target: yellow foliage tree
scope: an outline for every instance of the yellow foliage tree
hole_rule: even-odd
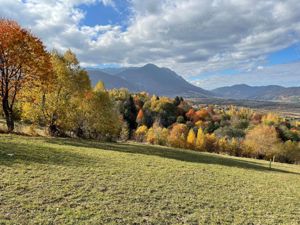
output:
[[[164,145],[168,144],[167,143],[168,135],[168,129],[164,128],[161,127],[156,124],[154,124],[148,131],[146,135],[146,141],[151,144]]]
[[[187,147],[191,149],[194,149],[195,147],[196,136],[194,131],[192,127],[189,131],[187,138]]]
[[[101,91],[105,91],[106,90],[105,87],[104,82],[100,80],[96,85],[94,88],[94,91],[98,92]]]
[[[228,153],[229,153],[229,147],[228,142],[226,138],[227,137],[223,137],[219,139],[218,142],[218,148],[219,152]]]
[[[217,149],[217,139],[214,133],[210,134],[206,134],[205,137],[205,147],[206,151],[211,152],[215,152]]]
[[[148,131],[148,130],[147,126],[143,125],[141,126],[139,126],[135,132],[135,137],[137,141],[142,142],[143,142]]]
[[[206,140],[205,139],[205,135],[202,128],[199,128],[197,133],[196,144],[196,149],[200,151],[205,151],[205,144]]]
[[[275,156],[278,152],[278,145],[280,142],[279,137],[278,139],[277,133],[274,127],[273,126],[261,125],[260,125],[255,127],[247,133],[245,139],[244,144],[246,148],[244,152],[249,156],[251,156],[257,158],[264,158],[269,159]]]
[[[188,130],[186,125],[184,124],[175,124],[172,128],[168,138],[168,142],[172,147],[185,148],[186,144],[186,135]]]

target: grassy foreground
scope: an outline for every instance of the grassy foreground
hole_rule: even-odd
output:
[[[275,163],[273,171],[268,169],[268,162],[230,157],[154,146],[131,144],[113,144],[67,139],[35,138],[0,134],[0,224],[184,224],[300,224],[300,166]]]

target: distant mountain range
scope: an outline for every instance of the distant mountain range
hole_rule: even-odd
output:
[[[263,86],[249,86],[244,84],[235,85],[231,86],[223,87],[212,90],[212,92],[220,97],[228,99],[243,99],[256,100],[279,101],[296,102],[300,102],[300,87],[290,87],[288,88],[280,86],[275,85]]]
[[[88,72],[93,85],[95,85],[99,80],[103,81],[107,89],[118,88],[124,87],[133,92],[141,91],[145,91],[151,94],[174,97],[174,96],[193,97],[213,97],[216,95],[211,92],[198,87],[191,84],[184,79],[173,71],[167,68],[160,68],[153,64],[148,64],[142,67],[116,68],[118,69],[87,69]]]
[[[132,92],[136,92],[145,91],[151,94],[154,94],[162,96],[169,96],[171,97],[178,96],[198,98],[212,98],[235,99],[246,99],[253,100],[274,101],[300,102],[300,87],[295,87],[287,88],[280,86],[273,85],[265,86],[250,86],[242,84],[218,88],[211,91],[208,91],[191,84],[171,70],[167,68],[160,68],[153,64],[148,64],[141,67],[116,68],[94,69],[87,69],[89,75],[92,83],[94,85],[101,80],[103,81],[107,89],[120,88],[126,88]]]

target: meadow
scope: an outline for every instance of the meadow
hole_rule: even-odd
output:
[[[268,161],[241,158],[172,148],[132,143],[105,143],[77,139],[32,137],[4,134],[0,134],[0,224],[161,224],[296,224],[300,224],[300,165],[274,163],[271,170]]]

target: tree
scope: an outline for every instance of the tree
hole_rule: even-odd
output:
[[[129,126],[130,136],[131,139],[132,134],[132,130],[136,129],[137,125],[136,120],[137,115],[137,111],[136,107],[134,103],[133,97],[130,95],[128,99],[124,102],[124,110],[123,115],[125,122],[126,120]]]
[[[23,94],[24,98],[23,111],[23,118],[24,118],[32,122],[39,123],[48,127],[49,134],[53,136],[61,135],[64,130],[75,131],[80,136],[83,124],[85,122],[84,107],[86,107],[84,99],[89,92],[91,95],[91,86],[89,78],[86,71],[81,68],[75,54],[69,50],[63,55],[62,55],[54,50],[51,55],[51,62],[53,70],[53,78],[51,84],[45,85],[39,85],[34,88],[25,88]]]
[[[135,132],[135,137],[136,141],[141,142],[143,142],[148,131],[148,130],[147,126],[143,125],[141,126],[139,126]]]
[[[187,147],[191,149],[194,149],[195,147],[196,136],[194,131],[192,127],[189,131],[187,138]]]
[[[257,158],[263,158],[270,159],[274,157],[278,152],[278,146],[280,142],[278,135],[275,128],[272,126],[264,125],[260,125],[255,127],[247,133],[245,139],[244,144],[248,150],[248,154]]]
[[[165,145],[167,144],[168,134],[168,129],[160,127],[156,122],[148,131],[146,135],[146,140],[148,143],[160,145]]]
[[[122,123],[121,129],[119,137],[121,141],[127,141],[129,138],[129,126],[127,122],[126,121]]]
[[[200,150],[201,151],[205,151],[205,135],[202,128],[200,127],[198,130],[197,134],[196,143],[196,149]]]
[[[215,135],[216,134],[211,133],[213,134],[206,134],[205,137],[205,150],[209,152],[217,152],[217,139]]]
[[[177,96],[176,96],[173,102],[174,105],[177,106],[181,103],[181,99]]]
[[[140,109],[137,115],[136,122],[139,126],[143,123],[144,113],[142,109]]]
[[[109,141],[116,138],[119,133],[120,133],[121,125],[117,111],[114,107],[113,103],[110,98],[107,92],[100,91],[98,92],[93,92],[89,95],[88,95],[84,101],[86,105],[84,112],[84,118],[86,126],[86,131],[89,135],[90,138],[98,139],[106,141]]]
[[[96,85],[94,89],[96,91],[105,91],[106,90],[105,87],[104,82],[100,80]]]
[[[281,144],[280,149],[279,158],[281,162],[295,163],[299,163],[300,161],[300,143],[298,142],[296,142],[289,140],[284,143]]]
[[[2,19],[0,21],[0,92],[3,110],[7,125],[8,132],[12,132],[14,129],[14,106],[21,90],[26,86],[30,86],[32,87],[36,85],[38,80],[42,84],[50,80],[51,78],[51,65],[49,56],[40,40],[28,31],[20,27],[16,22],[10,20]]]
[[[186,125],[184,124],[174,124],[168,138],[168,141],[171,146],[181,148],[185,148],[186,146],[186,138],[187,132],[188,130]]]

